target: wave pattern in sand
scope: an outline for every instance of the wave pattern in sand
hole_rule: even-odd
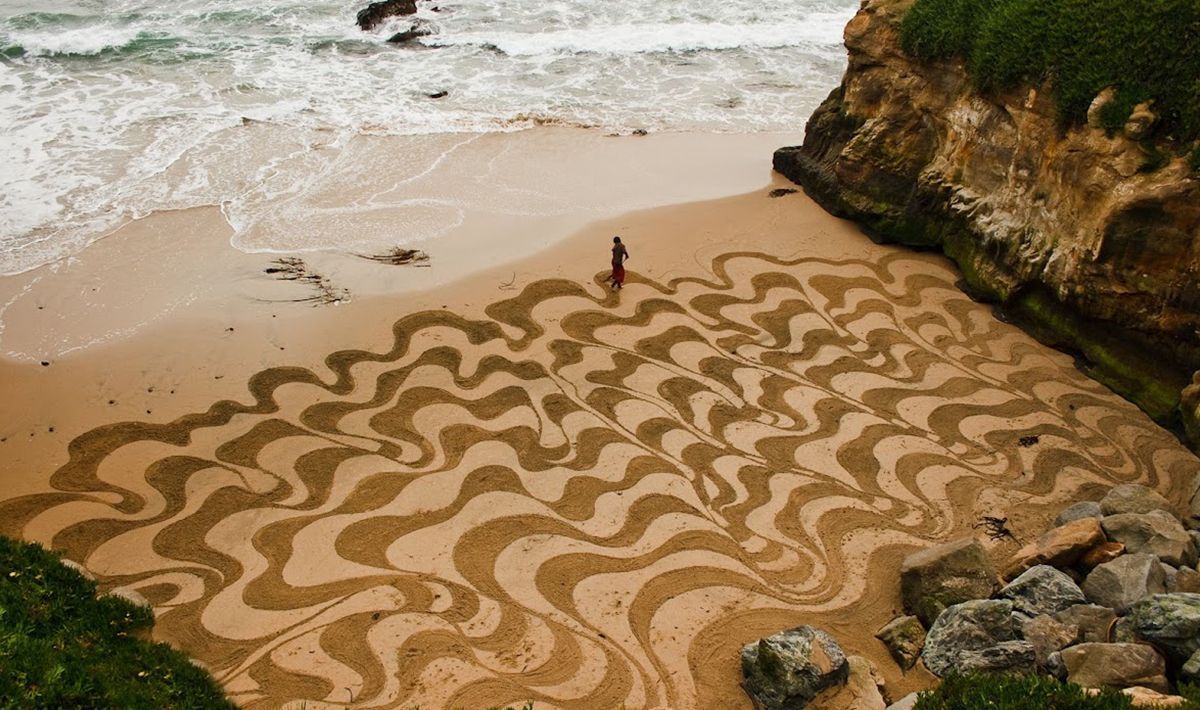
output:
[[[1196,459],[1136,411],[954,289],[950,272],[932,260],[894,252],[875,261],[782,260],[754,252],[717,258],[709,274],[656,283],[634,276],[623,294],[557,279],[533,282],[474,321],[446,311],[421,312],[398,320],[391,352],[340,351],[328,357],[329,374],[280,366],[250,379],[251,405],[225,401],[166,425],[119,422],[78,436],[48,493],[0,503],[5,530],[52,543],[97,572],[104,584],[137,587],[157,605],[160,632],[206,662],[240,703],[253,707],[298,699],[364,706],[481,707],[526,700],[572,708],[723,707],[745,702],[736,686],[736,653],[740,644],[813,615],[891,603],[868,573],[890,549],[944,538],[968,527],[987,491],[1016,491],[1033,503],[1063,498],[1081,486],[1115,480],[1162,484],[1191,470]],[[1032,434],[1040,443],[1023,449],[1017,439]]]

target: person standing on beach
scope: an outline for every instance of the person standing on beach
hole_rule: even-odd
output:
[[[614,236],[613,239],[614,246],[612,248],[612,273],[611,280],[613,289],[621,289],[625,278],[624,262],[630,258],[628,251],[622,242],[619,236]]]

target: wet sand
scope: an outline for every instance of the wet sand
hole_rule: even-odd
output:
[[[797,193],[770,198],[769,151],[724,162],[715,140],[675,137],[656,148],[670,169],[632,174],[624,158],[598,148],[597,193],[651,209],[583,215],[476,210],[442,240],[429,241],[430,267],[386,267],[346,254],[301,255],[352,298],[341,306],[304,303],[307,286],[262,273],[279,254],[244,254],[228,247],[229,229],[215,208],[158,214],[90,247],[76,262],[3,280],[3,454],[9,465],[0,505],[1,531],[54,545],[95,572],[103,587],[132,586],[155,603],[158,635],[206,663],[240,705],[266,708],[304,699],[310,707],[485,707],[526,701],[561,708],[750,707],[740,688],[737,654],[743,644],[800,622],[821,626],[879,666],[895,698],[930,681],[923,672],[900,673],[871,634],[897,613],[899,559],[916,547],[970,533],[981,515],[1007,515],[1019,539],[1034,535],[1063,504],[1118,481],[1140,481],[1166,492],[1200,465],[1171,435],[1077,370],[1069,357],[1040,345],[958,291],[952,266],[943,258],[878,245]],[[632,254],[627,287],[617,294],[604,283],[611,235],[621,234]],[[681,164],[695,175],[691,188],[669,181]],[[1016,549],[1012,541],[988,543],[1000,558]]]

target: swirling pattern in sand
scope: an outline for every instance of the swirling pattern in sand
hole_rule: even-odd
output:
[[[160,631],[208,664],[240,703],[254,708],[298,698],[364,707],[480,707],[527,700],[570,708],[723,707],[746,703],[737,687],[736,654],[740,644],[808,617],[844,610],[843,624],[881,593],[871,574],[888,551],[946,537],[970,526],[977,497],[1000,488],[1046,503],[1095,482],[1138,481],[1159,484],[1191,471],[1196,460],[1138,412],[955,290],[950,272],[930,260],[893,252],[876,261],[783,260],[756,253],[731,253],[712,263],[712,274],[657,283],[634,277],[621,295],[595,285],[544,279],[487,308],[488,321],[432,310],[399,319],[391,352],[340,351],[328,357],[329,379],[301,368],[270,368],[249,380],[253,405],[225,401],[166,425],[126,422],[98,428],[72,441],[69,461],[52,478],[53,493],[9,499],[0,508],[6,530],[53,543],[101,574],[102,583],[137,587],[157,605]],[[1036,448],[1016,445],[1027,434],[1041,437]]]

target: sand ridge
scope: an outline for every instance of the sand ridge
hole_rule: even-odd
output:
[[[397,319],[391,351],[340,350],[325,359],[331,378],[302,367],[270,367],[248,379],[252,402],[221,401],[168,423],[118,422],[75,437],[47,492],[0,501],[2,531],[51,542],[97,573],[104,585],[132,585],[155,603],[161,634],[206,662],[240,705],[269,708],[294,699],[358,707],[482,707],[528,700],[563,708],[749,707],[736,682],[739,646],[794,623],[821,623],[867,654],[871,631],[892,612],[896,557],[905,549],[960,532],[999,500],[1044,506],[1097,483],[1136,480],[1163,488],[1195,469],[1196,460],[1141,414],[959,292],[947,266],[900,250],[878,250],[866,258],[823,258],[732,250],[667,279],[632,272],[623,293],[608,291],[601,272],[589,284],[556,277],[536,280],[486,306],[486,319],[431,309]]]

